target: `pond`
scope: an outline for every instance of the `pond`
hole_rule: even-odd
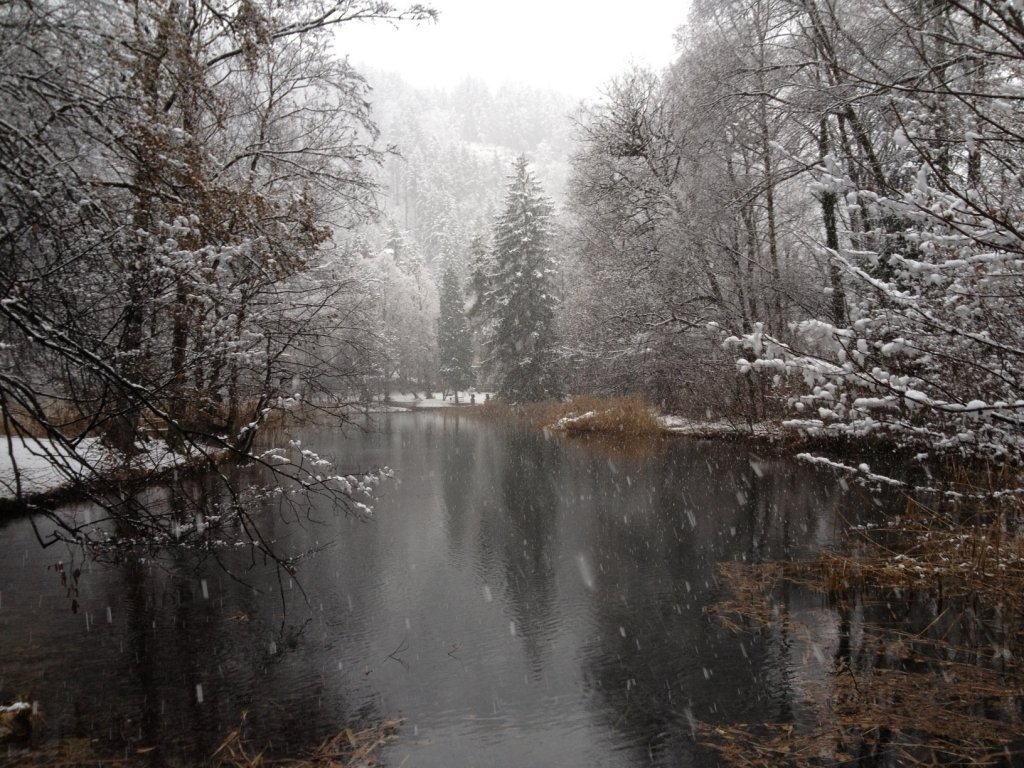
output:
[[[246,713],[247,736],[273,754],[298,754],[352,723],[401,716],[398,738],[383,753],[388,766],[598,766],[715,764],[694,736],[698,723],[784,721],[792,717],[807,647],[778,632],[734,634],[704,611],[724,595],[715,570],[720,561],[760,561],[806,555],[833,544],[842,525],[877,508],[865,491],[844,486],[829,471],[755,453],[748,445],[671,439],[637,445],[557,439],[535,431],[480,422],[464,415],[434,412],[381,417],[373,433],[310,430],[303,440],[354,469],[388,464],[396,475],[380,487],[373,518],[366,521],[312,508],[304,525],[269,513],[263,523],[270,536],[302,548],[324,547],[289,580],[240,549],[200,562],[183,554],[111,565],[91,563],[69,549],[40,549],[29,518],[1,522],[4,557],[0,561],[0,701],[30,696],[44,712],[40,741],[91,739],[103,752],[142,756],[154,765],[205,761]],[[792,610],[828,617],[817,597],[793,595]],[[62,559],[65,574],[81,566],[82,576],[63,585],[56,564]],[[828,654],[834,631],[822,625],[822,652]]]

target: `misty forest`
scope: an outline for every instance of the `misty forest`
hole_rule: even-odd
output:
[[[0,765],[39,766],[868,766],[1024,765],[1024,1],[1000,0],[693,0],[681,27],[655,31],[675,41],[669,66],[628,65],[584,100],[547,87],[473,78],[429,88],[349,56],[344,42],[373,26],[445,25],[445,8],[354,0],[4,0],[0,14]]]

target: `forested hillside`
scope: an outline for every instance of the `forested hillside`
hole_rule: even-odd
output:
[[[379,128],[381,146],[391,149],[379,172],[381,218],[375,226],[361,228],[348,236],[348,247],[358,255],[379,307],[375,326],[377,385],[383,393],[395,388],[420,393],[447,388],[439,374],[438,343],[438,287],[445,264],[451,266],[472,305],[480,304],[490,286],[478,281],[475,289],[468,283],[474,273],[478,279],[488,272],[495,224],[515,157],[525,155],[548,195],[562,201],[569,169],[571,118],[579,105],[570,98],[550,91],[509,85],[493,89],[471,78],[450,91],[415,89],[393,73],[369,72],[371,111]],[[487,319],[478,311],[473,315],[476,365],[467,385],[492,383],[487,351],[482,347]]]

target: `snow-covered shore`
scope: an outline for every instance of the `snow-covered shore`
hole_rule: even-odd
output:
[[[406,393],[396,393],[391,395],[384,401],[377,403],[375,407],[386,408],[392,411],[400,411],[426,409],[446,408],[457,406],[451,394],[444,398],[424,398]],[[481,405],[493,394],[477,392],[473,393],[460,391],[458,397],[458,406],[464,406],[474,404]]]
[[[73,452],[51,440],[31,438],[0,438],[0,502],[13,500],[23,498],[56,493],[71,487],[75,480],[125,470],[142,474],[159,472],[181,466],[199,457],[198,451],[192,456],[174,452],[163,441],[153,440],[146,443],[145,449],[127,462],[120,454],[107,448],[97,438],[85,438],[80,441]]]
[[[175,453],[162,440],[148,441],[141,452],[126,463],[123,456],[107,448],[96,438],[85,438],[79,441],[73,451],[48,439],[12,437],[9,441],[0,435],[0,503],[57,493],[71,487],[77,478],[101,477],[106,473],[125,471],[142,474],[159,472],[183,465],[199,457]],[[456,405],[453,398],[425,398],[402,393],[393,395],[386,400],[372,404],[365,410],[375,413],[402,412],[424,409],[448,408]],[[470,405],[472,400],[470,392],[459,392],[459,405]],[[475,393],[476,403],[484,403],[485,393]]]
[[[9,442],[5,439],[0,451],[0,499],[13,499],[17,497],[20,483],[21,495],[28,496],[52,492],[60,489],[69,483],[69,477],[87,470],[85,463],[95,464],[101,460],[103,450],[97,439],[87,439],[80,442],[76,456],[51,441],[31,438],[12,438]]]

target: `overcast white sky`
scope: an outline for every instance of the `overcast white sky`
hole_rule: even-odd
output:
[[[344,25],[338,32],[340,51],[349,53],[354,63],[399,73],[416,86],[451,87],[471,74],[495,87],[505,82],[519,82],[558,90],[580,98],[594,97],[603,85],[632,62],[659,70],[670,62],[673,52],[673,33],[686,19],[688,0],[541,0],[434,0],[428,3],[441,13],[438,24],[402,25],[397,29],[383,23]]]

